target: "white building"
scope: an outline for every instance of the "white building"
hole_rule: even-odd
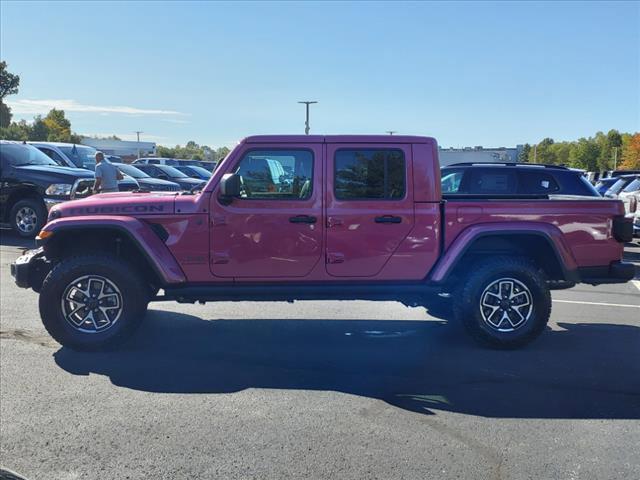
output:
[[[507,148],[503,147],[497,148],[485,148],[481,146],[473,147],[466,147],[461,149],[447,148],[439,148],[439,157],[441,166],[450,165],[456,163],[482,163],[486,162],[507,163],[514,163],[518,161],[518,157],[523,148],[522,144],[512,148]]]
[[[156,150],[156,142],[148,142],[126,141],[110,139],[99,139],[88,137],[82,137],[81,143],[85,145],[91,146],[101,151],[107,155],[115,155],[120,157],[126,161],[131,161],[138,157],[138,150],[140,157],[151,156],[155,156]]]

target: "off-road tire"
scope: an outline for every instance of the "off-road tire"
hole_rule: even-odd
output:
[[[45,206],[38,199],[28,198],[17,202],[11,208],[9,220],[12,229],[15,233],[24,238],[32,238],[37,235],[46,222],[47,216],[47,212]],[[33,225],[33,230],[27,231],[19,227],[17,219],[18,213],[24,209],[29,209],[34,212],[36,219]]]
[[[511,349],[523,346],[537,338],[545,329],[551,313],[551,296],[544,272],[538,269],[528,259],[513,257],[489,259],[476,263],[468,276],[454,294],[454,317],[463,324],[470,335],[481,344],[496,348]],[[522,324],[511,331],[500,331],[484,318],[489,310],[485,308],[483,317],[481,302],[488,288],[497,281],[503,279],[513,279],[518,284],[522,284],[528,291],[532,308],[528,317]],[[509,324],[505,321],[506,328],[514,328]],[[500,310],[496,313],[500,315]]]
[[[39,303],[40,314],[45,328],[53,338],[64,346],[76,350],[84,351],[107,350],[115,348],[128,338],[140,324],[145,314],[149,299],[149,291],[147,283],[137,270],[119,257],[105,254],[88,254],[66,258],[59,262],[45,278],[40,292]],[[96,275],[106,279],[117,287],[121,296],[122,308],[119,318],[106,330],[87,333],[76,330],[65,317],[62,304],[63,296],[70,284],[80,277]]]

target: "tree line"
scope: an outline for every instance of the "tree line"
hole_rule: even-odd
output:
[[[519,160],[525,162],[564,165],[589,171],[604,171],[618,169],[640,169],[640,133],[621,133],[616,130],[611,130],[607,133],[597,132],[594,136],[571,141],[556,142],[551,138],[546,138],[534,145],[526,144],[520,154]]]
[[[552,138],[546,138],[534,145],[525,144],[518,160],[525,162],[566,165],[591,171],[601,171],[617,169],[640,169],[640,133],[622,133],[611,129],[608,133],[598,132],[593,136],[572,141],[555,142]],[[63,110],[52,109],[44,118],[38,114],[30,124],[24,120],[12,122],[11,108],[3,102],[6,96],[18,93],[20,76],[8,72],[6,62],[2,61],[0,65],[0,139],[15,140],[51,141],[74,143],[80,143],[82,137],[72,132],[70,121],[66,118]],[[163,157],[217,161],[224,157],[230,151],[226,146],[216,149],[190,141],[186,145],[173,147],[157,146],[157,155]]]
[[[157,146],[156,150],[156,154],[158,157],[169,158],[188,159],[212,161],[218,161],[224,158],[230,151],[227,147],[222,147],[215,149],[205,145],[199,145],[194,141],[192,140],[187,142],[185,146],[176,145],[175,147]]]

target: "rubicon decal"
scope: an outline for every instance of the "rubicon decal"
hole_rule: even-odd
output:
[[[122,213],[145,213],[164,212],[165,205],[120,205],[112,206],[106,205],[108,206],[82,207],[76,207],[69,209],[69,215],[107,214]]]

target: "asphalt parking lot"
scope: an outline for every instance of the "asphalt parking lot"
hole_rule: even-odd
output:
[[[477,346],[456,326],[430,316],[421,308],[408,308],[396,303],[343,302],[180,304],[160,303],[151,306],[146,323],[122,351],[86,355],[62,348],[46,335],[38,316],[36,294],[14,286],[8,265],[28,243],[3,230],[0,248],[0,424],[2,465],[35,480],[107,479],[314,478],[417,478],[565,479],[640,478],[640,279],[624,285],[586,286],[555,292],[551,326],[538,341],[519,351],[492,351]],[[628,245],[626,257],[640,265],[640,245]]]

